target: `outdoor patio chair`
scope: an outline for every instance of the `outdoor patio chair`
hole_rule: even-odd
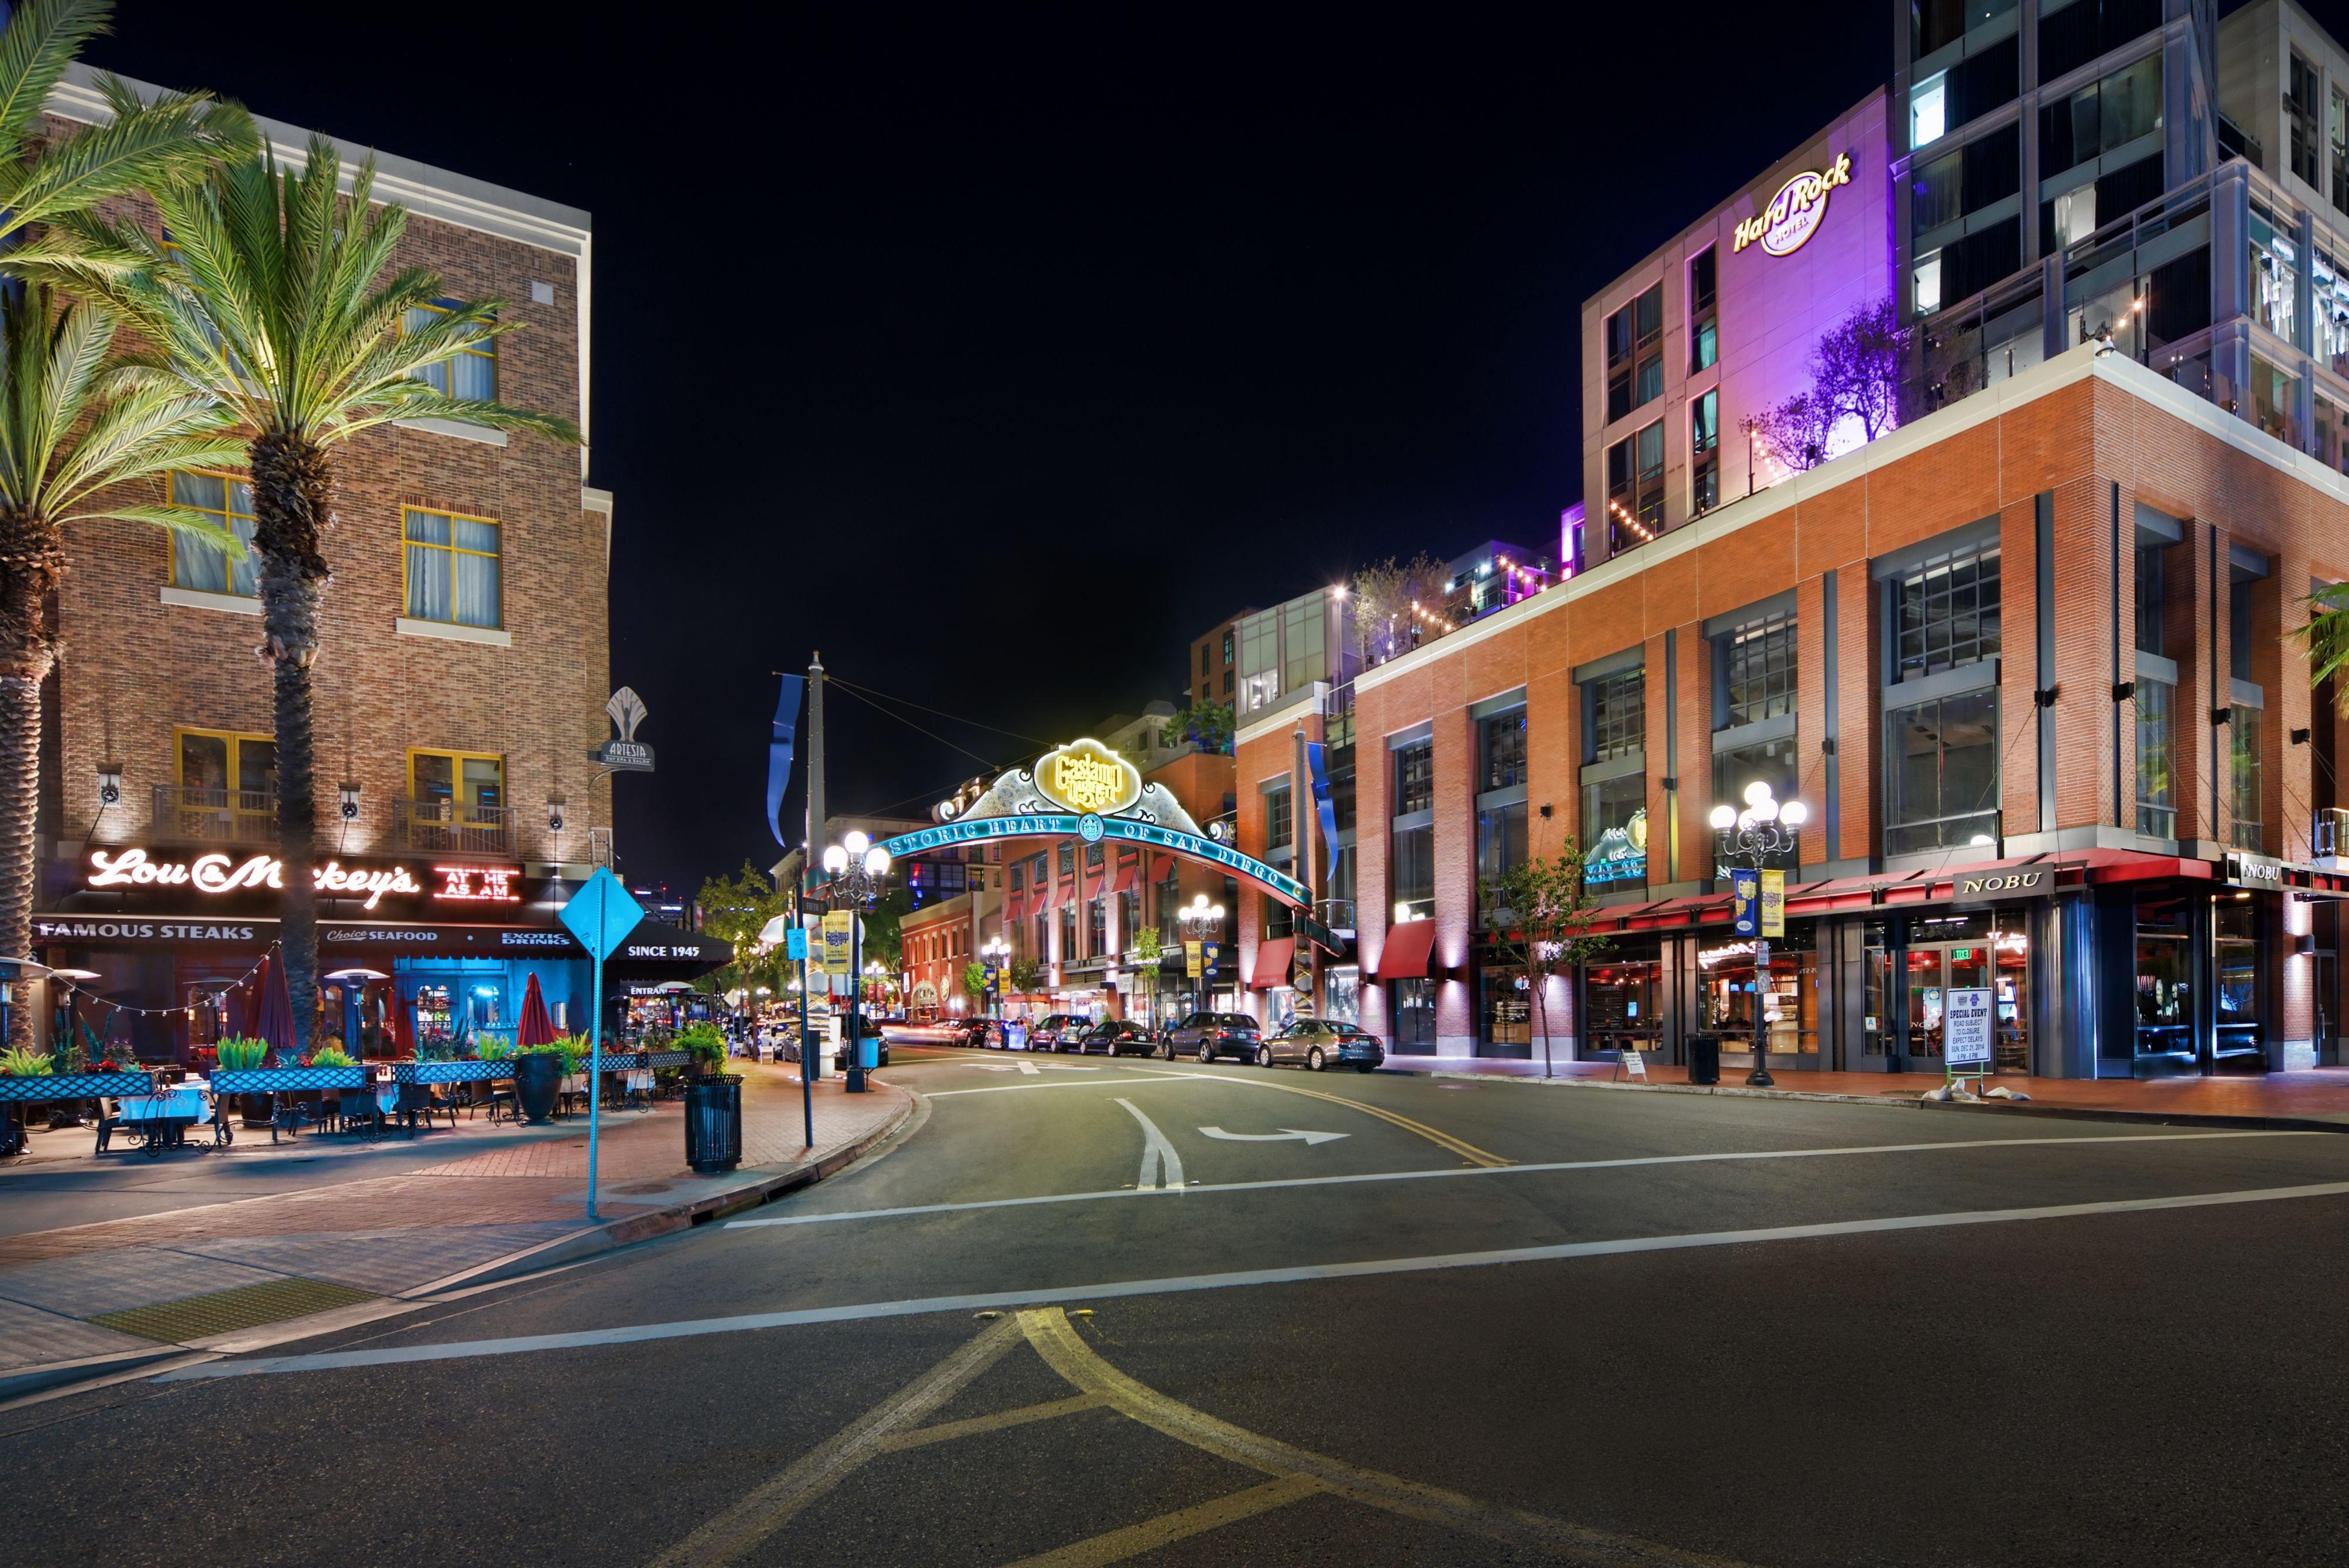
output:
[[[109,1150],[112,1133],[121,1125],[119,1101],[110,1098],[102,1098],[99,1102],[99,1111],[96,1120],[96,1141],[94,1153],[102,1154]]]

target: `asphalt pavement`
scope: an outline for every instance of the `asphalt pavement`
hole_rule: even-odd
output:
[[[882,1075],[923,1096],[915,1122],[855,1168],[739,1218],[301,1343],[0,1409],[0,1533],[19,1563],[159,1562],[231,1552],[242,1563],[2301,1563],[2337,1559],[2341,1532],[2339,1307],[2348,1297],[2349,1137],[1951,1115],[1898,1106],[1618,1094],[1242,1066],[921,1050]]]

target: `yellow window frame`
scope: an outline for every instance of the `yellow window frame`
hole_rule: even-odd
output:
[[[494,762],[499,771],[499,788],[502,796],[505,785],[503,753],[471,753],[439,748],[409,748],[407,760],[407,778],[411,809],[419,809],[425,804],[417,782],[417,759],[423,757],[445,759],[450,763],[452,823],[460,826],[494,826],[477,815],[478,806],[462,796],[464,763],[472,761]]]
[[[244,743],[255,742],[274,746],[274,735],[191,726],[175,726],[173,732],[173,773],[176,786],[184,791],[190,786],[184,775],[184,739],[191,736],[223,741],[228,747],[226,777],[230,782],[241,777],[241,748]],[[274,808],[246,809],[239,803],[231,808],[246,816],[274,816]],[[233,798],[245,793],[233,782],[227,785],[226,793]]]
[[[402,568],[401,615],[412,619],[433,619],[409,614],[413,600],[409,593],[409,550],[412,548],[440,550],[453,556],[466,556],[496,561],[499,578],[498,627],[484,629],[503,629],[505,602],[502,577],[502,521],[498,518],[437,508],[402,504],[400,511],[400,558]],[[499,549],[487,552],[468,549],[455,543],[456,532],[452,525],[448,545],[409,539],[407,524],[411,514],[483,524],[497,531]],[[432,624],[473,625],[453,619],[434,619]],[[451,603],[454,607],[454,564],[451,560]]]
[[[431,363],[449,367],[447,394],[453,396],[456,384],[455,361],[460,356],[468,355],[488,361],[492,396],[496,393],[498,382],[496,339],[492,337],[461,347],[444,358]],[[424,310],[439,316],[447,316],[452,313],[452,306],[435,303],[410,306],[408,310]],[[409,335],[409,317],[404,312],[401,320],[401,336]]]
[[[233,505],[233,486],[242,483],[249,484],[249,476],[226,472],[195,468],[169,469],[164,475],[164,504],[200,513],[219,522],[222,529],[233,532],[233,521],[242,519],[258,524],[254,514],[235,512]],[[220,480],[223,485],[223,504],[220,510],[172,500],[174,477],[184,474],[190,477]],[[170,581],[176,586],[179,582],[177,557],[180,539],[176,533],[168,535]],[[228,576],[231,597],[257,598],[258,569],[255,573],[256,593],[251,596],[234,593],[234,576],[233,566]]]

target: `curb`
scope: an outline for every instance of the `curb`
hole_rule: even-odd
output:
[[[812,1164],[770,1175],[687,1202],[600,1223],[382,1299],[391,1303],[414,1302],[457,1288],[483,1286],[578,1262],[642,1241],[687,1230],[788,1195],[839,1173],[912,1121],[921,1099],[910,1090],[890,1085],[906,1098],[895,1115],[854,1143],[839,1147]],[[119,1380],[157,1362],[206,1355],[205,1347],[176,1344],[33,1366],[0,1376],[0,1404],[28,1395],[55,1392],[83,1383]],[[352,1309],[338,1309],[318,1316],[339,1318]],[[321,1324],[314,1333],[331,1332],[339,1323]]]
[[[1684,1095],[1857,1105],[1899,1109],[2051,1117],[2138,1125],[2206,1127],[2259,1130],[2307,1131],[2349,1134],[2349,1122],[2292,1116],[2147,1110],[2055,1105],[2050,1103],[1939,1102],[1901,1096],[1868,1096],[1816,1091],[1671,1084],[1639,1084],[1576,1077],[1538,1078],[1529,1075],[1387,1069],[1402,1075],[1455,1081],[1641,1094]]]

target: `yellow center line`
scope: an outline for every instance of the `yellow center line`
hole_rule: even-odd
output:
[[[1096,1395],[1085,1393],[974,1417],[925,1427],[883,1438],[875,1446],[877,1452],[895,1452],[1068,1415],[1100,1407],[1103,1401]]]
[[[1329,1489],[1309,1478],[1292,1476],[1271,1480],[1249,1489],[1019,1561],[1009,1568],[1098,1568],[1160,1549],[1180,1540],[1275,1509]]]
[[[1365,1113],[1433,1142],[1475,1166],[1490,1168],[1510,1166],[1517,1162],[1485,1150],[1419,1121],[1376,1106],[1299,1085],[1219,1074],[1176,1074],[1159,1072],[1154,1075],[1185,1079],[1205,1078],[1305,1096]]]

